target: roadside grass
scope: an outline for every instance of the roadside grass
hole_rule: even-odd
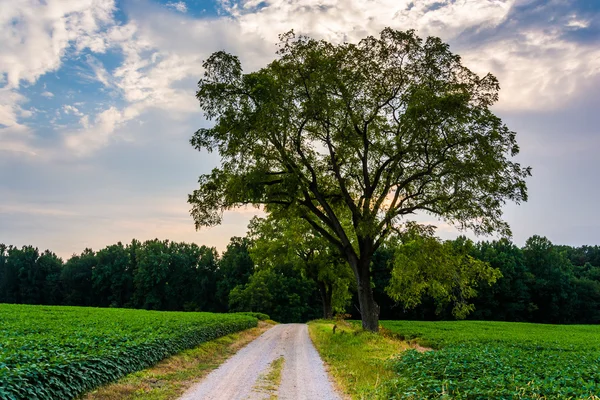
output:
[[[358,399],[368,399],[385,398],[387,390],[385,383],[393,379],[395,374],[387,361],[399,353],[410,348],[409,344],[383,332],[381,335],[361,330],[359,326],[343,321],[335,321],[317,320],[309,323],[309,334],[316,348],[325,362],[339,389],[344,393],[347,398]],[[335,323],[336,331],[332,332]]]
[[[267,369],[267,373],[263,374],[258,378],[257,382],[253,388],[253,392],[263,393],[269,395],[269,400],[277,400],[277,391],[281,382],[281,374],[285,360],[284,361],[284,357],[279,357],[272,362]]]
[[[163,400],[177,398],[188,388],[221,364],[227,359],[250,342],[255,339],[276,323],[272,321],[259,321],[258,327],[246,330],[210,341],[166,359],[151,368],[131,374],[112,384],[103,386],[81,397],[82,400],[131,400],[135,399],[154,400]]]

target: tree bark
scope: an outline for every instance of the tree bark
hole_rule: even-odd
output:
[[[354,261],[356,265],[351,265],[355,271],[358,285],[358,297],[360,309],[362,324],[363,329],[374,332],[379,332],[379,316],[380,308],[376,302],[375,302],[371,285],[370,272],[370,258],[365,257]]]

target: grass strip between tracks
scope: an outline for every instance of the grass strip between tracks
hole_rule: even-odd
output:
[[[188,388],[205,376],[246,345],[255,339],[275,324],[271,321],[260,321],[258,327],[249,329],[210,341],[166,359],[151,368],[128,375],[117,382],[99,388],[81,397],[82,400],[131,400],[136,399],[153,400],[174,399],[181,395]]]
[[[281,374],[285,360],[284,357],[279,357],[272,362],[267,369],[266,373],[259,376],[258,380],[253,389],[253,392],[260,393],[268,395],[269,400],[277,400],[277,393],[279,386],[281,382]]]

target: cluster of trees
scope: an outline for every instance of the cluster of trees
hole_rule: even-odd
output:
[[[17,247],[0,245],[0,302],[9,303],[143,308],[157,310],[208,311],[214,312],[241,311],[265,312],[281,322],[298,322],[345,312],[360,318],[357,290],[350,268],[328,243],[308,234],[299,220],[295,222],[256,218],[251,222],[248,237],[234,237],[221,257],[214,248],[192,244],[155,240],[112,245],[96,252],[88,249],[64,262],[51,251],[40,252],[32,246]],[[436,320],[460,318],[551,323],[600,323],[600,246],[556,246],[544,237],[532,236],[521,249],[508,240],[473,242],[463,237],[444,242],[428,242],[429,236],[421,234],[401,241],[387,241],[375,254],[371,265],[374,297],[381,308],[381,319],[405,319]],[[494,274],[494,279],[448,270],[448,254],[461,255],[451,259],[469,267],[465,270]],[[446,287],[443,279],[444,271],[450,271],[453,279],[471,280],[469,285]],[[474,263],[483,263],[487,268],[475,268]]]
[[[493,285],[483,284],[476,288],[477,294],[471,301],[473,308],[467,318],[471,319],[547,323],[600,323],[600,246],[585,246],[577,247],[553,245],[546,237],[534,236],[527,240],[524,247],[520,248],[507,239],[474,243],[461,237],[447,244],[463,247],[472,258],[488,263],[502,274]],[[381,319],[445,320],[454,318],[452,307],[436,301],[432,296],[425,294],[420,305],[408,310],[403,304],[392,301],[385,291],[393,273],[389,263],[394,257],[395,249],[386,246],[377,253],[373,263],[374,275],[378,277],[375,281],[375,296],[381,307]]]
[[[17,247],[0,245],[0,302],[34,304],[143,308],[157,310],[190,310],[223,311],[227,309],[223,302],[222,293],[228,293],[230,289],[227,285],[234,285],[251,274],[252,262],[244,264],[243,260],[231,260],[233,252],[247,245],[242,241],[232,241],[227,251],[220,260],[215,249],[191,244],[152,240],[142,243],[134,239],[130,244],[124,245],[120,242],[97,251],[86,249],[79,255],[74,255],[65,262],[48,250],[42,253],[32,246]],[[222,279],[223,270],[228,272],[227,279]]]
[[[169,311],[199,311],[218,312],[260,310],[283,322],[305,321],[319,317],[321,310],[316,283],[302,274],[300,270],[277,264],[268,269],[256,270],[250,255],[250,239],[233,237],[221,257],[214,248],[192,244],[153,240],[142,242],[135,240],[125,246],[120,242],[97,251],[86,249],[80,254],[74,255],[65,262],[49,250],[42,253],[32,246],[17,247],[0,244],[0,303],[138,308]]]

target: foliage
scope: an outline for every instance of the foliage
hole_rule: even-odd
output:
[[[247,315],[248,315],[262,321],[270,320],[271,319],[269,315],[263,313],[257,312],[238,312],[238,314]]]
[[[229,304],[229,294],[236,286],[245,285],[252,274],[254,270],[254,263],[250,257],[249,250],[251,243],[248,238],[232,237],[219,263],[219,268],[217,274],[217,287],[216,296],[220,306],[219,310],[224,311],[228,310]]]
[[[478,295],[474,302],[476,310],[473,314],[473,319],[491,319],[501,321],[530,321],[532,312],[538,307],[531,300],[532,285],[536,277],[530,272],[521,249],[505,238],[498,241],[476,243],[471,252],[472,256],[478,259],[489,263],[492,267],[500,270],[502,275],[495,284],[488,288],[479,291]]]
[[[305,278],[297,271],[284,265],[269,269],[256,271],[249,279],[248,284],[235,287],[229,294],[230,311],[249,311],[265,313],[272,317],[277,322],[304,322],[317,316],[315,304],[315,283]]]
[[[479,233],[509,233],[509,227],[502,219],[502,207],[506,201],[522,202],[527,198],[525,180],[531,171],[511,160],[519,151],[515,136],[489,108],[498,100],[499,84],[493,75],[478,76],[462,65],[460,57],[450,52],[447,44],[434,36],[422,41],[413,31],[403,32],[385,28],[379,38],[369,36],[357,44],[345,43],[336,45],[288,33],[281,36],[279,58],[258,71],[244,74],[238,58],[222,51],[212,54],[204,64],[205,73],[198,85],[197,98],[207,117],[217,119],[213,127],[199,129],[190,142],[199,150],[218,151],[222,161],[220,167],[199,178],[200,187],[188,197],[196,227],[213,226],[221,222],[223,211],[245,204],[265,205],[266,210],[281,218],[291,215],[302,217],[346,258],[355,275],[364,327],[376,331],[379,311],[372,294],[370,264],[373,254],[406,215],[421,212],[437,215],[452,223]]]
[[[600,371],[597,366],[600,361],[600,345],[592,339],[600,335],[600,328],[596,326],[566,326],[474,321],[462,322],[424,322],[382,321],[383,326],[405,339],[415,339],[423,345],[433,347],[439,350],[420,353],[411,349],[390,362],[397,375],[396,379],[389,382],[387,398],[418,399],[439,398],[444,395],[456,399],[509,398],[517,399],[552,398],[587,398],[600,392]]]
[[[42,253],[32,246],[24,246],[20,249],[0,244],[0,302],[31,304],[58,304],[61,300],[60,296],[59,279],[62,268],[62,260],[53,253],[47,250]]]
[[[9,400],[24,399],[69,399],[97,386],[117,379],[129,373],[152,365],[166,357],[209,340],[258,325],[256,319],[246,315],[198,313],[168,313],[137,310],[11,305],[0,305],[0,331],[2,335],[2,345],[0,349],[0,398]]]
[[[92,289],[95,294],[95,305],[105,307],[111,306],[115,307],[122,306],[130,306],[134,291],[134,269],[130,259],[131,255],[129,249],[125,247],[120,242],[115,245],[111,245],[95,253],[96,263],[95,267],[92,271],[91,277]]]
[[[323,318],[328,319],[332,318],[334,313],[343,313],[348,305],[351,295],[349,290],[352,286],[354,278],[352,272],[347,263],[341,256],[338,250],[317,233],[313,232],[308,224],[300,218],[277,219],[270,215],[265,218],[254,217],[250,222],[248,235],[251,239],[253,244],[250,250],[250,254],[258,269],[271,268],[276,265],[286,265],[299,270],[306,277],[315,283],[320,295],[323,308]]]
[[[420,304],[425,293],[438,304],[438,311],[450,303],[452,307],[452,314],[458,319],[463,319],[474,310],[474,305],[468,302],[477,295],[476,287],[482,282],[492,285],[501,275],[500,271],[491,267],[485,262],[475,259],[469,254],[469,250],[473,247],[473,243],[463,237],[456,240],[443,242],[433,236],[433,232],[414,232],[403,237],[403,243],[398,246],[395,251],[389,286],[385,289],[392,299],[400,302],[407,308],[413,308]]]
[[[341,280],[335,262],[330,244],[319,239],[317,234],[295,230],[285,233],[279,229],[286,224],[277,220],[268,226],[273,232],[259,230],[246,238],[233,238],[223,256],[219,257],[215,249],[197,245],[155,240],[111,245],[97,251],[88,249],[64,262],[53,253],[28,246],[19,247],[0,245],[0,303],[33,303],[49,305],[73,305],[189,311],[228,311],[229,292],[237,286],[244,287],[254,272],[278,264],[280,268],[291,268],[317,290],[313,272],[318,271],[317,277],[330,279],[347,295],[347,286],[338,284]],[[406,278],[411,269],[402,270],[405,265],[421,266],[427,258],[446,259],[440,256],[441,247],[472,262],[467,256],[488,264],[502,273],[494,285],[478,284],[476,297],[461,299],[475,307],[468,319],[553,323],[600,323],[600,246],[575,247],[554,245],[544,237],[533,236],[522,249],[507,239],[474,243],[462,238],[442,243],[428,242],[420,236],[411,237],[409,230],[402,235],[402,241],[388,240],[374,253],[370,266],[373,276],[373,293],[383,319],[447,320],[457,318],[452,313],[454,301],[445,305],[425,291],[420,298],[420,304],[411,309],[402,302],[391,298],[385,290],[398,276],[410,285],[424,282],[421,276]],[[273,289],[285,304],[293,304],[294,312],[281,320],[293,321],[291,315],[303,317],[298,322],[318,315],[318,293],[306,294],[306,286],[287,285],[285,294],[278,288]],[[445,276],[433,273],[453,271],[447,263],[438,264],[435,269],[426,264],[423,271],[432,274],[431,282],[447,280]],[[344,312],[354,313],[353,318],[360,318],[356,296]],[[306,252],[318,257],[309,258],[315,265],[301,266],[304,261],[298,257]],[[276,285],[289,278],[271,276],[265,282]],[[297,313],[298,296],[306,302],[306,312]],[[447,292],[461,300],[456,288]],[[436,251],[420,252],[429,245]],[[344,302],[338,302],[338,311],[342,312]],[[333,293],[333,299],[345,299]],[[287,313],[281,308],[279,316]],[[255,268],[252,257],[258,260]]]
[[[181,310],[192,311],[207,310],[214,311],[217,307],[215,303],[214,294],[216,288],[217,254],[215,249],[191,244],[155,240],[145,242],[136,255],[137,259],[136,272],[134,278],[135,290],[133,300],[137,307],[158,310]]]
[[[536,278],[532,286],[531,294],[532,300],[537,306],[533,315],[535,322],[542,322],[546,321],[555,323],[568,322],[567,316],[575,311],[576,297],[574,289],[574,280],[573,271],[565,255],[557,250],[547,238],[536,235],[528,239],[523,250],[526,265],[530,271]]]
[[[533,236],[522,249],[507,239],[488,242],[471,243],[460,238],[444,244],[463,249],[474,259],[487,263],[502,274],[493,285],[478,285],[476,297],[470,300],[475,309],[468,317],[470,319],[524,322],[557,323],[600,323],[600,246],[571,247],[554,245],[544,237]],[[427,293],[423,294],[420,304],[410,309],[390,298],[384,289],[390,285],[394,263],[394,255],[401,246],[396,243],[389,242],[375,253],[372,266],[376,273],[374,292],[382,310],[382,319],[449,320],[457,318],[452,314],[453,304],[443,306]],[[424,254],[416,253],[409,263],[428,257],[430,253]],[[355,313],[354,318],[360,317]]]

